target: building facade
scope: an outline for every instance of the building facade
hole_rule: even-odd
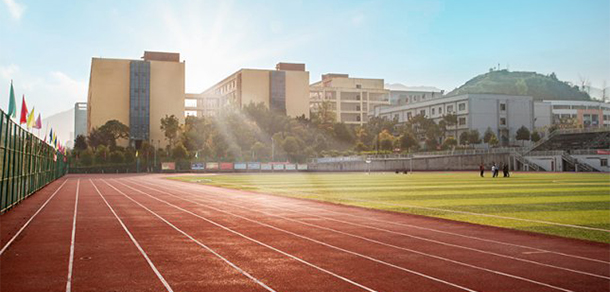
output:
[[[211,95],[199,94],[187,93],[185,96],[185,116],[206,117],[211,117],[218,116],[225,105],[226,107],[225,99],[218,95]]]
[[[445,91],[434,87],[426,87],[422,86],[414,87],[409,87],[398,83],[393,84],[385,84],[385,89],[390,90],[390,105],[405,105],[411,103],[434,99],[443,97],[444,92]]]
[[[588,128],[589,127],[606,127],[610,126],[610,104],[597,101],[577,101],[555,100],[545,100],[541,102],[551,107],[552,123],[558,125],[565,125]]]
[[[74,137],[78,137],[79,135],[86,136],[87,136],[87,103],[85,102],[77,102],[76,104],[75,102],[74,113]]]
[[[211,101],[216,97],[220,99],[219,102],[220,107],[226,105],[240,108],[251,103],[257,104],[262,103],[270,109],[287,115],[292,117],[303,116],[309,119],[309,72],[305,70],[305,64],[287,63],[278,63],[275,70],[253,69],[241,69],[213,86],[202,93],[203,99],[210,98]]]
[[[362,125],[368,121],[368,112],[377,107],[389,105],[389,91],[384,88],[384,79],[350,78],[348,74],[324,74],[319,82],[313,83],[310,87],[310,97],[311,111],[316,112],[324,102],[329,102],[333,111],[336,113],[336,120],[347,124]]]
[[[457,139],[462,132],[473,130],[477,130],[482,137],[488,128],[494,132],[502,145],[517,144],[516,137],[516,131],[523,126],[533,132],[534,126],[534,105],[533,98],[529,96],[519,96],[488,94],[467,94],[414,102],[404,105],[375,108],[373,112],[374,116],[397,120],[400,123],[405,123],[414,116],[423,115],[434,120],[438,123],[446,114],[453,114],[457,116],[457,125],[453,127],[448,127],[446,136],[453,136]]]
[[[121,122],[130,128],[130,141],[118,141],[122,145],[130,145],[138,147],[144,140],[164,147],[167,143],[160,128],[162,117],[174,115],[183,123],[185,111],[185,63],[180,61],[179,53],[145,52],[141,60],[92,58],[87,105],[87,133],[113,119]]]

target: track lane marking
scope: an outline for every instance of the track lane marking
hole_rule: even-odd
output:
[[[59,191],[67,182],[70,179],[65,179],[64,181],[54,192],[45,202],[30,218],[18,231],[4,246],[0,251],[0,255],[2,255],[14,241],[23,231],[30,223],[41,211],[49,202]]]
[[[249,211],[253,211],[270,216],[281,218],[285,220],[291,221],[316,228],[325,230],[371,242],[381,245],[397,249],[406,251],[428,257],[476,269],[511,278],[516,279],[557,290],[567,292],[574,292],[571,290],[534,280],[527,278],[499,271],[478,266],[443,257],[430,254],[383,242],[373,239],[329,228],[282,216],[255,210],[228,203],[220,202],[223,204],[243,209]],[[200,202],[183,198],[179,196],[143,185],[132,182],[137,185],[169,195],[195,204],[210,209],[237,217],[242,218],[246,218],[239,215],[200,203]],[[266,226],[273,226],[263,223],[259,223],[258,220],[244,219],[252,222]],[[213,202],[209,200],[205,200],[205,202]],[[187,193],[181,193],[187,195],[192,195]],[[275,227],[279,230],[283,230],[283,229]]]
[[[68,272],[66,286],[66,292],[70,292],[71,290],[72,274],[73,270],[74,252],[75,235],[76,229],[76,224],[78,208],[79,195],[80,177],[77,181],[76,193],[75,197],[74,210],[72,226],[69,259],[68,268]]]
[[[180,229],[164,218],[148,208],[107,182],[104,178],[100,180],[105,183],[116,191],[135,203],[162,221],[170,226],[174,229],[202,247],[214,255],[222,260],[245,276],[252,280],[259,285],[268,291],[277,292],[271,288],[261,281],[251,275],[212,249],[199,241]]]
[[[169,292],[173,292],[173,290],[169,284],[159,271],[135,238],[115,211],[107,201],[95,184],[91,178],[89,180],[95,189],[106,205],[120,224],[129,237],[133,244],[136,246],[140,253],[145,259],[157,277],[166,289]]]
[[[369,220],[386,224],[389,224],[429,231],[461,237],[486,242],[534,250],[568,257],[610,265],[610,261],[606,261],[592,258],[554,251],[518,244],[498,241],[474,236],[470,236],[442,230],[403,223],[388,221],[379,219],[369,218]],[[183,182],[175,182],[161,178],[149,179],[141,179],[152,183],[159,184],[157,181],[163,180],[168,183],[161,184],[167,187],[177,187],[188,190],[196,190],[201,192],[202,190],[197,188],[197,186],[208,187],[219,189],[222,191],[232,191],[247,192],[245,191],[232,189],[212,186],[203,186],[195,183],[191,189],[190,185],[193,183]],[[318,208],[305,205],[297,205],[300,207],[305,207],[317,211],[323,211],[349,217],[362,218],[357,215]],[[241,198],[245,198],[249,200],[253,200],[260,203],[260,199],[232,193],[231,196]],[[259,193],[254,193],[267,196],[273,196],[288,201],[295,198]],[[206,191],[206,194],[211,194],[219,196],[218,192],[219,190]],[[294,206],[295,204],[291,202],[287,202],[289,206]],[[360,208],[358,206],[342,205],[343,206]],[[274,204],[277,206],[284,206],[287,204]],[[310,200],[312,204],[320,201]]]
[[[255,223],[261,225],[308,240],[343,252],[367,259],[380,264],[388,266],[413,274],[444,284],[466,291],[475,292],[477,291],[466,287],[465,287],[428,275],[402,267],[374,258],[338,247],[288,231],[266,224],[255,221],[235,214],[231,214],[232,215]],[[147,193],[120,182],[117,182],[133,190],[146,195],[158,201],[166,204],[184,212],[192,215],[245,238],[278,251],[280,250],[274,248],[255,239],[249,237],[238,232],[213,221],[202,216],[151,195]],[[297,257],[284,253],[296,259],[298,259]],[[230,214],[228,211],[227,214]]]
[[[456,248],[468,250],[481,253],[505,258],[528,263],[571,272],[594,277],[610,280],[610,277],[606,276],[568,268],[538,262],[516,257],[483,250],[454,244],[436,240],[394,231],[361,224],[349,222],[328,217],[304,213],[284,208],[286,207],[273,207],[278,209],[320,218],[339,222],[385,232],[421,240],[435,243]]]

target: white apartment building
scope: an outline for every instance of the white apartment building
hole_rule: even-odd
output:
[[[384,88],[384,79],[350,78],[348,74],[324,74],[321,81],[311,84],[310,89],[310,111],[315,113],[323,102],[330,102],[332,109],[336,114],[336,118],[337,122],[343,122],[347,124],[362,125],[368,121],[368,112],[379,106],[389,106],[389,91]]]
[[[496,135],[501,145],[518,144],[515,138],[517,129],[524,126],[533,132],[534,126],[534,105],[533,98],[529,96],[519,96],[488,94],[466,94],[462,95],[412,102],[405,105],[380,107],[373,110],[372,115],[389,119],[395,119],[400,123],[404,123],[416,115],[423,115],[438,122],[447,114],[456,114],[458,122],[455,127],[448,127],[447,137],[457,135],[456,140],[463,131],[478,130],[482,137],[489,127]]]
[[[406,86],[402,84],[398,83],[392,84],[385,84],[385,89],[390,90],[390,105],[403,105],[411,103],[434,99],[443,97],[444,92],[445,91],[434,87],[424,86]]]

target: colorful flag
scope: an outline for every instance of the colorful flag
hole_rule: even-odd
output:
[[[34,127],[36,129],[40,129],[42,128],[42,124],[40,112],[36,120]]]
[[[49,143],[52,143],[53,137],[53,132],[51,128],[49,135]]]
[[[22,100],[22,104],[20,120],[20,124],[28,123],[27,122],[27,118],[28,112],[25,100],[25,96],[23,94]]]
[[[9,117],[16,118],[16,103],[14,93],[13,84],[11,79],[10,93],[9,98],[9,106],[8,113]]]
[[[34,112],[34,108],[32,108],[32,109],[28,115],[27,122],[27,127],[30,128],[34,127],[35,125]]]

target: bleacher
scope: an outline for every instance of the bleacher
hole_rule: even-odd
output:
[[[601,128],[601,129],[573,131],[558,131],[558,133],[553,133],[549,138],[534,146],[530,151],[546,151],[561,150],[566,151],[588,149],[610,149],[610,128]]]

